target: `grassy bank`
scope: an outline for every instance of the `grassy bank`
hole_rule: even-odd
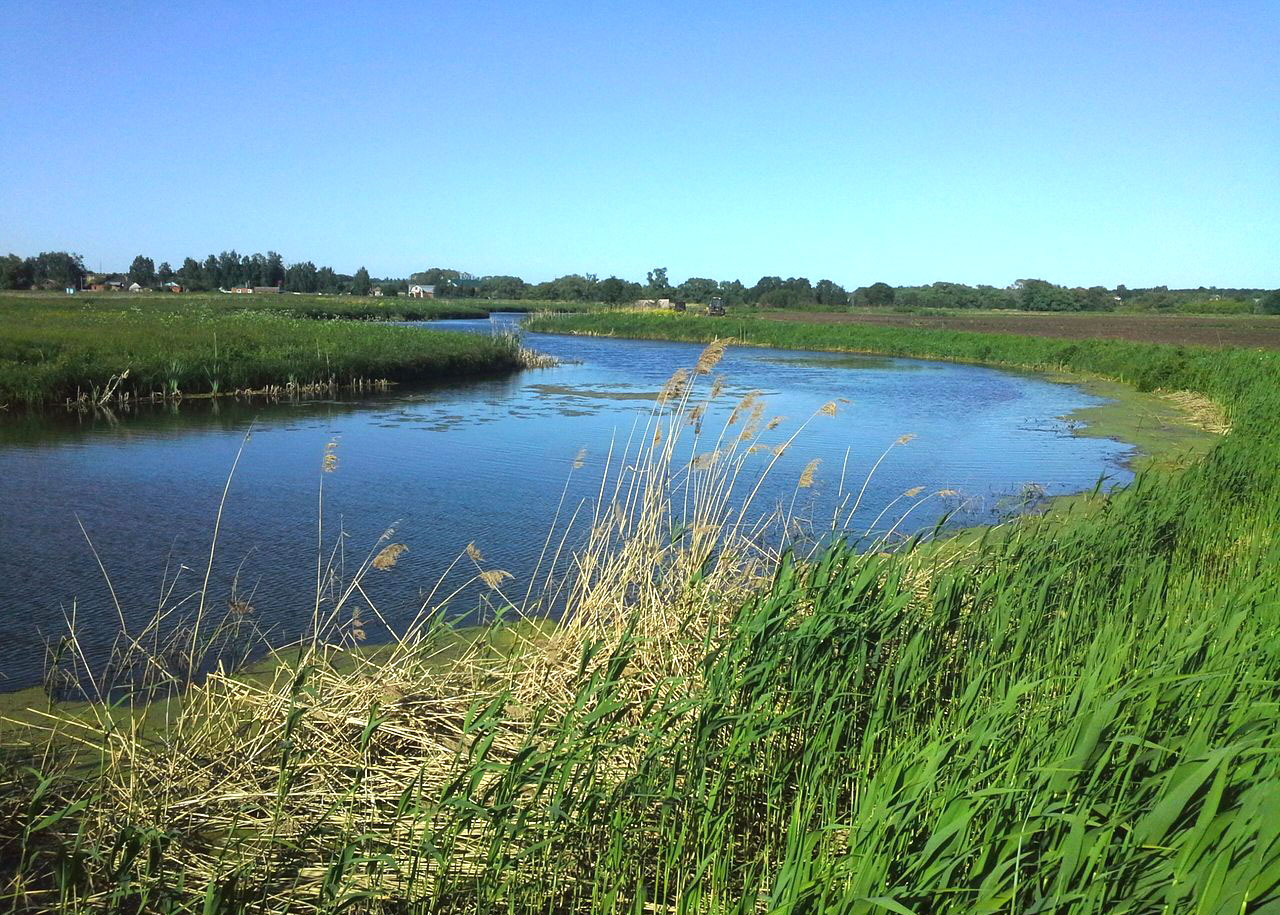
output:
[[[293,391],[377,381],[414,382],[510,370],[521,364],[516,343],[478,335],[423,331],[354,320],[315,320],[335,314],[334,304],[350,310],[343,317],[371,317],[363,303],[325,298],[319,303],[289,303],[289,296],[260,296],[273,302],[272,310],[251,310],[243,306],[255,297],[165,297],[159,295],[102,297],[0,296],[0,405],[38,406],[79,399],[225,394],[268,387]]]
[[[959,333],[947,330],[865,325],[779,322],[757,317],[733,315],[721,318],[630,311],[539,317],[526,324],[531,331],[587,334],[706,343],[719,338],[736,344],[810,350],[867,353],[1014,366],[1036,370],[1059,370],[1103,376],[1132,385],[1142,392],[1157,389],[1188,389],[1211,395],[1205,389],[1219,374],[1215,364],[1269,364],[1271,357],[1256,350],[1237,348],[1226,350],[1138,343],[1114,340],[1064,340],[993,333]]]
[[[50,717],[46,736],[9,746],[0,784],[0,858],[14,905],[83,910],[644,912],[1267,912],[1280,902],[1280,580],[1280,355],[859,328],[840,338],[756,341],[1064,369],[1201,394],[1225,406],[1232,429],[1202,460],[1176,472],[1151,472],[1105,499],[1105,509],[1023,521],[962,551],[878,553],[834,549],[801,562],[763,552],[755,532],[739,529],[728,497],[760,427],[752,401],[725,430],[701,429],[699,407],[718,393],[709,373],[673,379],[659,413],[605,479],[589,546],[555,577],[570,609],[565,623],[503,653],[464,652],[442,666],[432,661],[449,641],[432,613],[369,664],[339,666],[317,637],[282,658],[270,683],[217,675],[187,690],[180,711],[156,731]],[[744,322],[606,316],[569,317],[553,327],[685,339],[767,331]],[[519,607],[526,590],[468,551],[465,557]],[[76,770],[50,748],[77,742]],[[684,453],[720,453],[712,462],[676,460]],[[697,368],[713,370],[714,348]]]
[[[884,308],[864,308],[833,312],[789,309],[755,312],[760,315],[778,321],[818,324],[864,324],[915,329],[928,329],[970,333],[995,333],[1077,340],[1108,339],[1175,345],[1240,346],[1280,349],[1280,320],[1276,316],[1231,314],[1101,313],[1023,312],[925,309],[903,310]]]

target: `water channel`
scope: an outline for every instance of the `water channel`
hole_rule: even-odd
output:
[[[138,408],[128,414],[58,414],[0,419],[0,692],[39,683],[47,649],[73,619],[87,655],[103,657],[123,622],[136,630],[163,604],[193,607],[206,570],[218,503],[246,431],[253,428],[227,493],[206,603],[219,615],[236,599],[252,605],[254,623],[282,639],[298,636],[312,619],[318,550],[328,564],[340,529],[347,572],[361,562],[389,527],[408,548],[391,571],[370,573],[365,583],[380,613],[393,625],[411,618],[469,542],[481,549],[486,567],[509,572],[520,596],[546,540],[552,517],[596,500],[607,456],[643,428],[668,377],[696,362],[702,347],[687,344],[530,334],[526,343],[563,363],[506,377],[338,400],[279,403],[221,401]],[[792,536],[830,530],[837,506],[860,487],[884,451],[905,435],[871,476],[858,512],[837,526],[863,535],[886,506],[917,486],[921,496],[900,499],[875,526],[908,534],[931,528],[945,515],[953,525],[989,522],[1055,495],[1126,483],[1132,447],[1112,440],[1073,436],[1066,414],[1101,401],[1078,388],[1026,373],[930,361],[731,347],[716,369],[724,388],[703,420],[703,438],[717,434],[736,402],[754,390],[765,405],[758,443],[777,445],[828,402],[837,401],[836,416],[816,415],[760,485],[752,510],[763,514],[781,506],[795,519]],[[765,449],[747,462],[738,490],[750,489],[773,452]],[[437,596],[475,576],[475,566],[468,559],[454,567]],[[466,586],[453,603],[459,614],[476,608],[485,588]],[[490,332],[490,321],[434,322],[460,332]],[[811,488],[796,489],[805,468],[820,458]],[[323,476],[324,543],[318,546],[319,490]],[[338,468],[322,475],[323,456],[331,442]],[[768,431],[763,420],[787,417]],[[903,521],[900,512],[923,499]],[[379,625],[365,620],[373,640]]]

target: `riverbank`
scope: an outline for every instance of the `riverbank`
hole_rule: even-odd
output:
[[[526,363],[516,339],[428,331],[351,319],[372,317],[366,304],[329,298],[298,303],[288,296],[259,296],[273,301],[268,311],[249,307],[254,296],[195,297],[123,296],[104,298],[0,295],[0,408],[15,409],[73,403],[79,405],[250,392],[289,395],[336,390],[365,390],[390,383],[414,383],[509,372]],[[454,307],[414,305],[413,315],[436,318]],[[318,320],[334,315],[336,305],[344,320]]]
[[[443,668],[432,664],[445,630],[428,620],[373,663],[346,670],[304,646],[264,685],[216,674],[189,691],[179,716],[158,733],[50,720],[49,729],[95,752],[93,772],[60,769],[47,744],[9,747],[0,780],[0,845],[12,865],[6,889],[17,904],[78,910],[175,905],[236,912],[416,905],[447,911],[828,910],[857,911],[1261,911],[1280,902],[1280,736],[1274,727],[1280,678],[1280,466],[1280,355],[1114,344],[898,331],[893,337],[835,341],[852,349],[1074,371],[1200,394],[1224,408],[1231,431],[1200,460],[1176,470],[1150,470],[1088,514],[1025,520],[1005,535],[949,555],[856,553],[838,548],[800,563],[760,556],[757,543],[717,519],[712,485],[703,527],[673,537],[663,493],[675,450],[698,406],[714,395],[714,348],[672,385],[643,455],[626,455],[624,483],[598,507],[596,537],[564,582],[571,614],[555,631],[503,656],[465,652]],[[478,554],[469,560],[500,587],[504,577]]]
[[[1208,400],[1153,393],[1169,387],[1182,360],[1181,351],[1153,344],[1131,351],[1132,344],[1101,340],[1078,342],[1011,337],[1003,334],[975,334],[849,324],[831,325],[782,323],[766,317],[732,315],[725,318],[629,311],[590,314],[541,316],[529,320],[525,326],[535,332],[585,334],[704,343],[722,337],[738,345],[896,356],[996,365],[1044,373],[1053,380],[1074,384],[1111,402],[1067,415],[1075,434],[1115,439],[1135,445],[1138,452],[1131,464],[1136,470],[1161,465],[1178,465],[1205,453],[1225,430],[1225,418]]]
[[[1235,346],[1280,349],[1280,317],[1246,314],[1190,314],[1078,312],[1029,312],[954,310],[897,310],[889,308],[863,308],[826,311],[803,309],[782,309],[760,312],[760,317],[781,322],[840,326],[849,324],[900,328],[985,333],[1078,340],[1112,339],[1132,342],[1176,345]]]

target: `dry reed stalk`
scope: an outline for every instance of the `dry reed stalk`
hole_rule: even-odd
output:
[[[1220,404],[1201,394],[1190,391],[1161,392],[1159,396],[1179,409],[1190,424],[1204,431],[1217,435],[1226,435],[1230,430],[1230,422],[1225,411]]]
[[[188,688],[159,744],[139,728],[121,729],[107,716],[79,726],[77,739],[112,756],[90,786],[99,799],[81,825],[90,840],[106,843],[122,819],[175,836],[193,877],[265,868],[274,849],[289,844],[301,863],[290,883],[269,891],[265,907],[291,908],[295,899],[316,896],[327,875],[315,864],[334,834],[378,834],[391,848],[416,849],[453,821],[442,806],[388,826],[384,802],[414,784],[422,797],[440,797],[468,771],[482,738],[471,723],[477,711],[497,704],[502,710],[482,732],[487,768],[478,771],[473,791],[482,792],[531,740],[532,709],[548,720],[572,719],[581,683],[606,671],[612,649],[629,644],[629,660],[616,685],[620,714],[638,720],[641,708],[673,683],[693,683],[708,650],[724,637],[730,614],[772,577],[780,556],[760,545],[769,516],[748,525],[747,512],[764,476],[743,496],[739,476],[757,447],[729,429],[749,410],[748,429],[762,419],[764,404],[753,391],[732,410],[711,452],[694,453],[688,418],[704,405],[691,405],[693,378],[709,374],[724,347],[707,348],[694,371],[673,375],[644,427],[607,456],[585,543],[559,571],[567,528],[551,555],[542,594],[526,593],[520,612],[562,605],[564,617],[551,631],[517,632],[508,650],[492,650],[483,636],[457,643],[453,631],[434,622],[451,597],[428,594],[422,613],[387,645],[369,653],[338,648],[343,631],[358,642],[365,633],[364,608],[382,618],[361,582],[370,569],[389,570],[406,548],[387,530],[348,582],[322,598],[320,558],[312,638],[275,654],[266,679],[242,679],[216,671]],[[458,835],[451,858],[417,862],[431,875],[482,873],[490,837],[477,825]],[[636,749],[617,744],[593,762],[604,780],[633,766]],[[511,574],[494,569],[478,571],[478,580],[496,591]],[[473,542],[459,554],[479,566],[484,557]],[[336,580],[341,535],[330,558],[327,580]],[[528,843],[555,825],[533,819]],[[818,461],[812,461],[799,485],[811,485]],[[358,791],[350,784],[353,771],[361,773]],[[348,625],[336,623],[349,604]]]

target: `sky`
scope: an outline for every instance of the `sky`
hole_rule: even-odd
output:
[[[787,3],[535,2],[92,3],[8,0],[0,87],[0,251],[73,250],[93,269],[124,270],[137,253],[172,262],[232,248],[399,278],[434,265],[540,281],[573,271],[641,280],[653,266],[666,266],[674,282],[693,275],[753,282],[762,275],[826,277],[851,288],[877,281],[900,285],[947,281],[1004,285],[1029,276],[1069,285],[1280,287],[1280,2],[791,2]]]

